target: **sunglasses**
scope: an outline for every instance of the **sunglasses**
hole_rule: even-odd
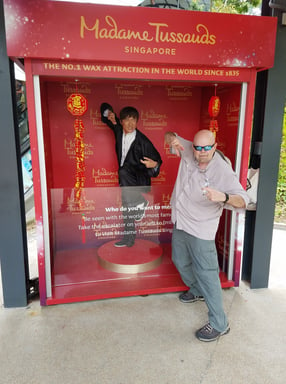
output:
[[[214,147],[215,143],[211,145],[201,146],[199,146],[193,145],[193,148],[197,151],[202,151],[204,148],[204,151],[209,151]]]

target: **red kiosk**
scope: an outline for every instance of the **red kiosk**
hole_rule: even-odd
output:
[[[12,58],[23,58],[25,63],[30,134],[34,182],[36,219],[38,235],[39,284],[41,304],[46,305],[133,295],[179,291],[186,289],[171,260],[171,236],[172,230],[170,200],[179,161],[164,145],[164,132],[171,130],[190,140],[198,129],[207,128],[215,131],[219,148],[231,161],[243,185],[246,186],[256,77],[256,72],[273,66],[277,19],[273,18],[134,7],[106,6],[39,0],[4,0],[8,55]],[[121,195],[118,183],[113,133],[101,122],[100,104],[107,101],[118,114],[122,107],[129,105],[136,107],[140,114],[138,128],[149,137],[159,151],[163,160],[160,175],[152,180],[151,190],[145,196],[149,203],[142,221],[136,223],[137,239],[132,248],[114,248],[114,242],[122,236],[124,211],[121,206]],[[244,229],[244,215],[225,211],[217,234],[217,245],[220,261],[222,287],[239,285]]]

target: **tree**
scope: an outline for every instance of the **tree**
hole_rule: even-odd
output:
[[[207,11],[225,13],[229,13],[246,14],[251,13],[252,10],[260,5],[262,0],[192,0],[190,5],[190,9],[192,10]]]
[[[283,132],[281,149],[280,160],[277,188],[276,196],[275,219],[275,221],[281,221],[286,223],[286,105],[284,111],[284,115]]]

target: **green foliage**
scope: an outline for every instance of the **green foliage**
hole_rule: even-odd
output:
[[[206,11],[225,13],[247,14],[250,13],[253,8],[257,7],[261,4],[262,0],[192,0],[190,7],[191,10]]]
[[[284,110],[284,115],[283,132],[281,150],[280,159],[280,163],[279,167],[277,187],[276,198],[275,217],[275,221],[286,221],[286,106]]]
[[[245,14],[249,13],[249,12],[252,7],[256,7],[262,2],[259,0],[213,0],[213,4],[212,9],[213,12],[223,12],[232,13]]]
[[[197,11],[209,11],[210,9],[210,2],[202,0],[192,0],[190,7],[190,10]]]

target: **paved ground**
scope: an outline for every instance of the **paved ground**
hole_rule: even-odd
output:
[[[104,300],[90,302],[41,307],[38,300],[34,300],[27,308],[0,309],[0,384],[49,384],[53,383],[70,384],[214,384],[284,384],[286,380],[286,329],[285,325],[286,311],[286,290],[285,267],[286,231],[282,229],[274,229],[269,289],[250,290],[248,284],[242,282],[240,287],[223,290],[224,305],[230,322],[231,332],[213,343],[203,343],[197,340],[194,335],[195,331],[207,321],[207,312],[205,303],[184,304],[180,303],[175,293]],[[28,244],[30,253],[35,254],[35,229],[31,227]],[[37,276],[37,266],[35,260],[31,264],[31,277]]]
[[[286,256],[285,258],[286,250],[286,224],[280,225],[274,225],[273,235],[272,242],[271,259],[270,263],[269,284],[269,288],[282,288],[286,289]]]
[[[223,291],[224,305],[230,322],[231,332],[213,343],[204,343],[197,340],[194,335],[195,330],[207,321],[207,312],[205,303],[181,304],[175,294],[151,295],[146,297],[132,297],[44,307],[40,307],[38,300],[33,302],[27,308],[13,309],[0,309],[0,384],[49,384],[53,383],[70,384],[92,383],[97,384],[228,384],[284,384],[286,380],[286,348],[285,343],[286,289],[269,289],[251,290],[243,282],[239,288],[233,288]]]

